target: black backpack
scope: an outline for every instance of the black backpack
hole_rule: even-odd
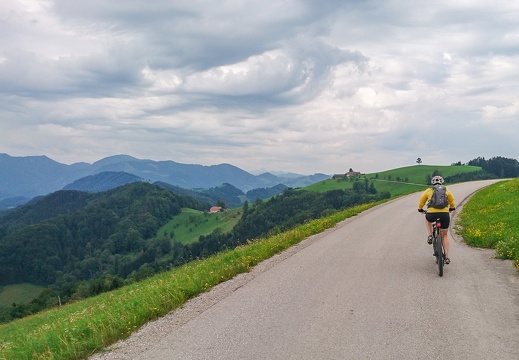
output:
[[[448,206],[448,201],[446,191],[446,187],[442,185],[435,185],[433,188],[433,193],[429,202],[429,207],[435,208],[438,209],[442,209]]]

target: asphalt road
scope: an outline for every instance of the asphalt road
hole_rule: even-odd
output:
[[[250,273],[238,277],[189,302],[185,307],[147,326],[126,341],[116,344],[112,351],[96,358],[105,359],[327,359],[519,359],[519,276],[514,270],[511,262],[492,259],[493,251],[469,248],[459,240],[451,242],[451,265],[446,265],[444,276],[438,277],[431,246],[427,245],[423,216],[416,211],[419,194],[413,194],[374,208],[306,241],[283,254],[261,264]],[[489,181],[450,186],[458,203]]]

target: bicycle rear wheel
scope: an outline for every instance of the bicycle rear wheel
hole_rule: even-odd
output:
[[[438,267],[438,274],[440,277],[443,276],[444,258],[442,239],[441,235],[438,230],[438,232],[435,238],[435,249],[436,259]]]

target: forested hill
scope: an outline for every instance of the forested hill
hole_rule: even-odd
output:
[[[183,197],[154,185],[142,182],[129,184],[110,191],[96,194],[89,194],[76,191],[60,191],[19,208],[0,219],[0,285],[26,282],[43,285],[93,279],[106,272],[127,274],[134,269],[135,254],[150,248],[150,239],[154,238],[159,227],[181,211],[183,207],[206,210],[208,205],[188,197]]]
[[[30,202],[24,205],[6,212],[2,212],[3,216],[0,216],[0,230],[2,227],[4,231],[11,232],[15,229],[34,224],[47,220],[60,215],[70,214],[86,206],[88,201],[94,197],[88,193],[77,191],[65,191],[61,190],[44,197],[37,197]]]

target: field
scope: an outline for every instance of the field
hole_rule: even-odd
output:
[[[30,301],[37,296],[45,288],[30,284],[18,284],[16,285],[12,285],[0,287],[0,307],[5,307],[12,306],[12,304],[26,303]]]
[[[211,214],[191,209],[183,209],[181,214],[175,217],[157,231],[157,236],[165,236],[173,239],[183,244],[189,244],[197,241],[201,235],[208,235],[219,227],[222,233],[230,232],[234,226],[240,219],[242,212],[242,208],[236,209],[231,209],[216,213]]]
[[[331,179],[308,186],[305,190],[324,192],[331,190],[352,188],[355,181],[372,181],[377,191],[382,192],[388,191],[393,196],[397,196],[422,190],[429,186],[429,182],[432,176],[433,172],[437,171],[444,177],[446,177],[462,173],[467,173],[481,170],[481,167],[471,166],[445,166],[423,165],[412,166],[394,169],[381,172],[362,175],[356,178],[343,178]]]
[[[444,177],[446,177],[462,173],[467,173],[481,170],[481,168],[476,166],[446,166],[424,165],[413,165],[415,166],[404,167],[371,174],[366,174],[366,177],[371,178],[377,177],[378,179],[387,180],[398,181],[399,178],[402,181],[407,178],[407,182],[421,184],[429,184],[432,173],[436,170]]]

